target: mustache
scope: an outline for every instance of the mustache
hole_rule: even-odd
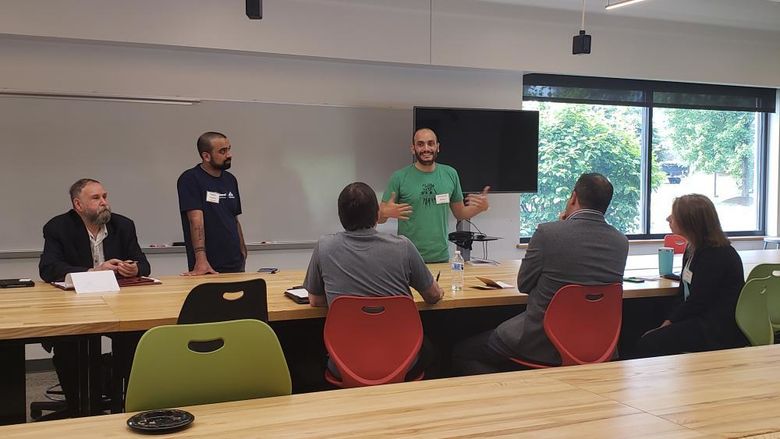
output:
[[[430,151],[432,152],[423,152],[415,153],[415,159],[419,162],[425,165],[431,164],[435,161],[437,157],[437,153],[434,151]],[[427,154],[431,157],[428,159],[423,159],[423,155]]]

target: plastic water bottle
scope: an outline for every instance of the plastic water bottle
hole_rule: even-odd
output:
[[[452,288],[452,292],[458,292],[462,291],[464,284],[464,273],[465,265],[463,257],[461,255],[460,251],[456,251],[451,261]]]

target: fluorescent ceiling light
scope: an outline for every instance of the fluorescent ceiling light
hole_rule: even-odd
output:
[[[644,0],[618,0],[614,2],[611,2],[608,0],[608,4],[606,5],[605,9],[608,10],[620,7],[625,6],[643,1]]]

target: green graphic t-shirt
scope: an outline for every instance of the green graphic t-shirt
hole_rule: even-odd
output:
[[[422,172],[412,164],[393,173],[383,196],[383,202],[388,201],[392,193],[396,192],[396,203],[409,203],[413,210],[409,220],[398,220],[398,234],[408,237],[419,251],[426,263],[447,261],[449,257],[447,245],[447,227],[450,203],[462,201],[463,197],[458,175],[455,169],[449,166],[437,163],[433,172]]]

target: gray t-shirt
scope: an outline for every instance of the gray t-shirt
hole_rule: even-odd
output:
[[[313,295],[325,295],[329,305],[339,295],[357,296],[391,296],[402,295],[411,296],[410,286],[419,291],[424,291],[432,286],[433,278],[419,253],[414,246],[406,237],[380,233],[373,228],[354,231],[348,231],[322,236],[317,243],[313,251],[303,286]]]

